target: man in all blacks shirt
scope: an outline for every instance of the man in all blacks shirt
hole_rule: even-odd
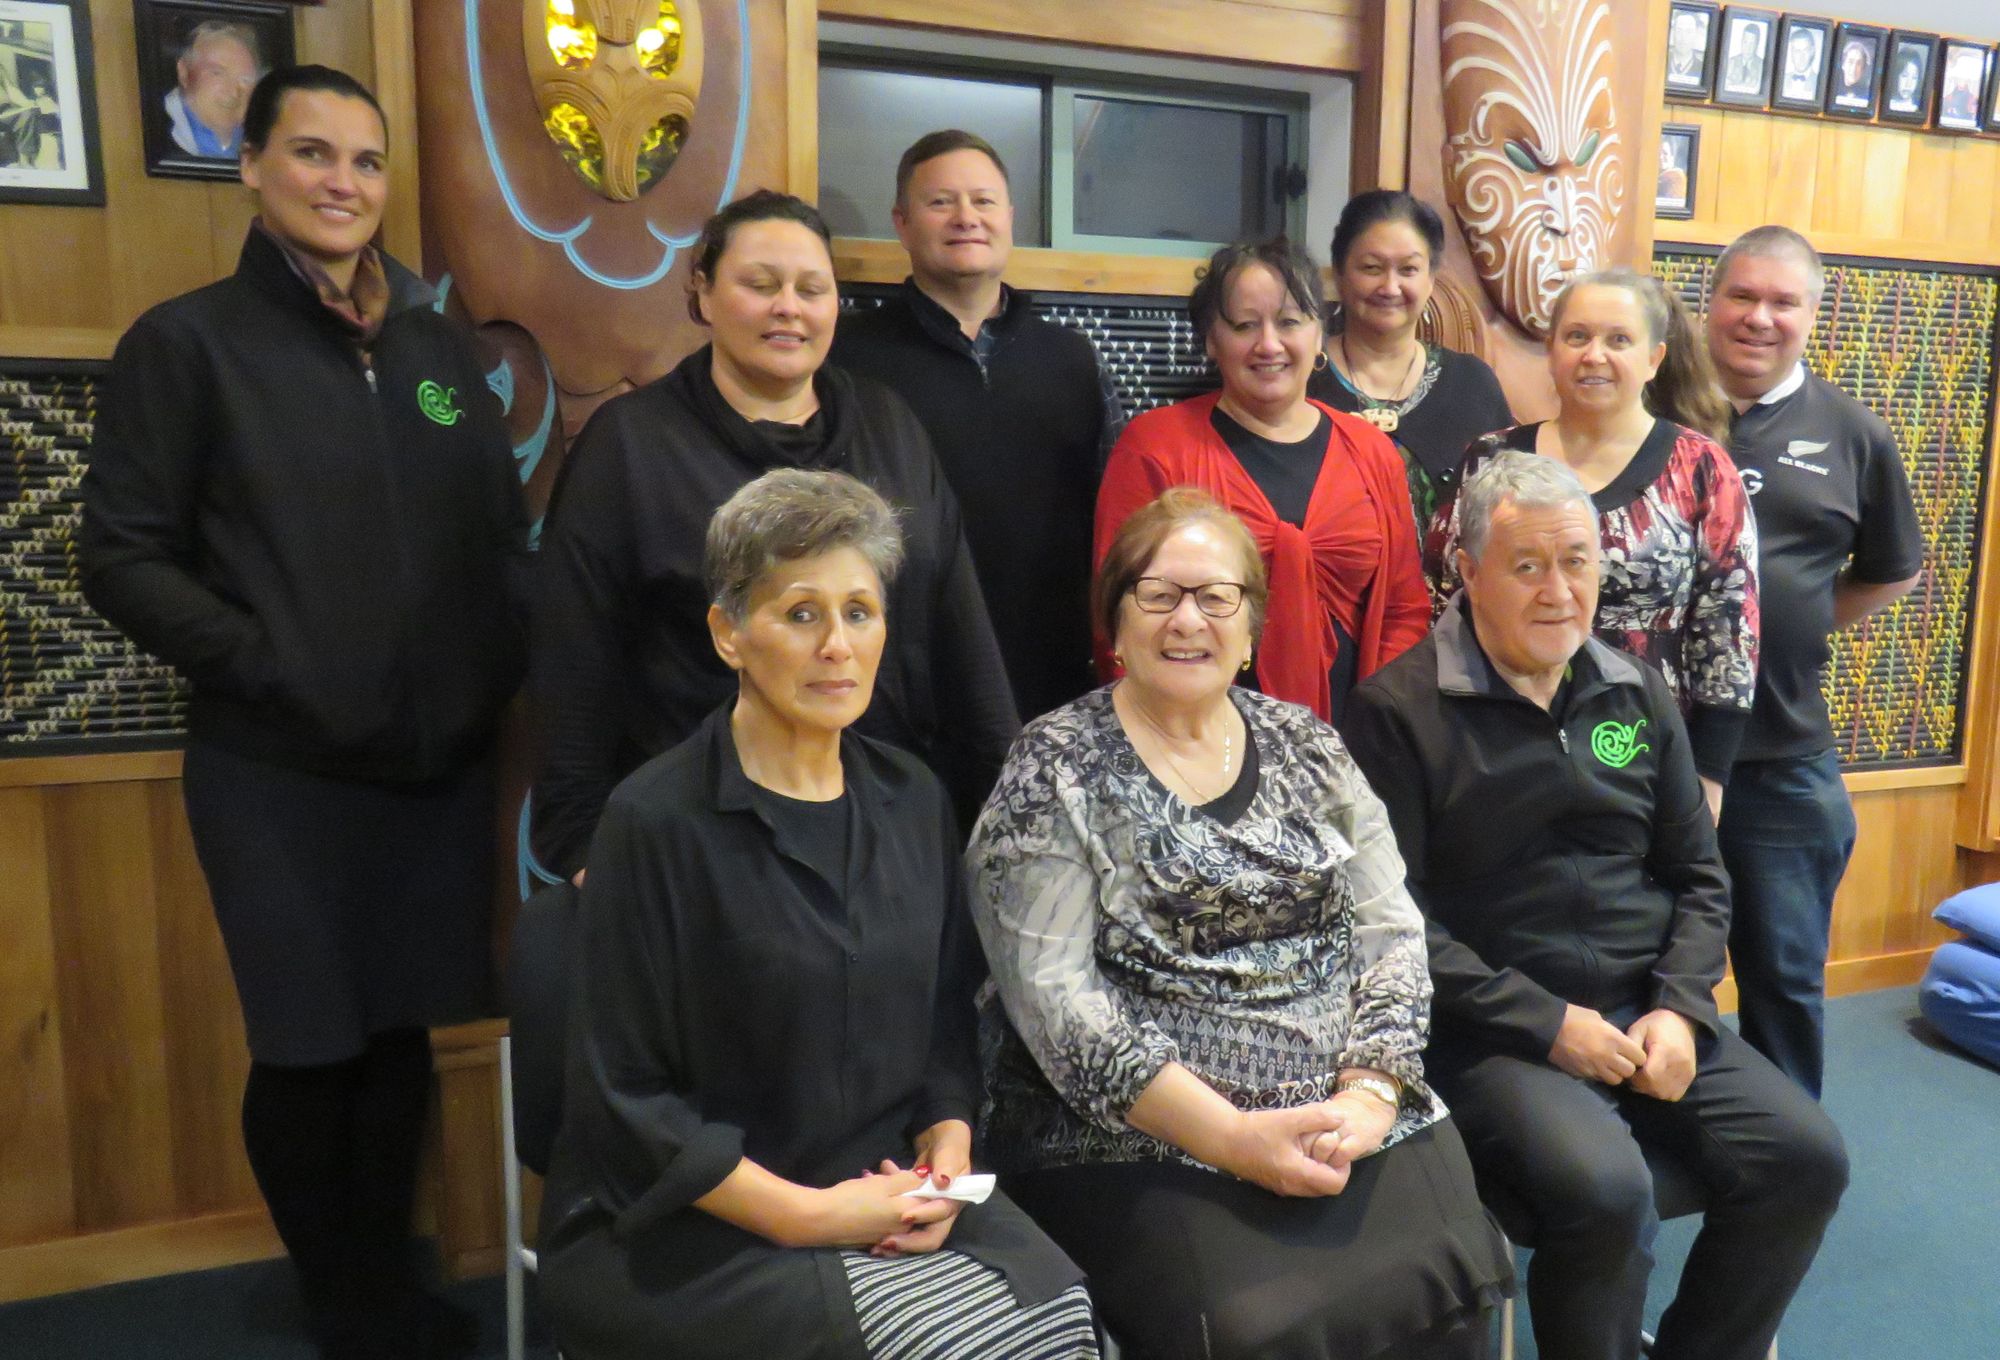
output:
[[[1739,988],[1741,1035],[1817,1098],[1822,1082],[1824,971],[1833,899],[1853,848],[1856,828],[1821,687],[1831,633],[1856,624],[1911,589],[1923,566],[1924,546],[1895,441],[1883,421],[1801,363],[1823,288],[1823,266],[1808,240],[1788,228],[1764,225],[1742,235],[1724,251],[1714,272],[1707,315],[1708,345],[1736,413],[1729,447],[1752,498],[1759,528],[1762,611],[1761,661],[1750,725],[1728,783],[1719,828],[1721,851],[1734,885],[1729,947]]]

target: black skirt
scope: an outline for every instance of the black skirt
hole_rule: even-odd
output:
[[[1503,1238],[1480,1203],[1459,1133],[1448,1119],[1424,1127],[1378,1155],[1356,1161],[1344,1192],[1324,1198],[1285,1198],[1233,1177],[1180,1162],[1103,1163],[1050,1169],[1003,1177],[1009,1193],[1085,1271],[1097,1311],[1125,1351],[1144,1360],[1410,1360],[1482,1355],[1490,1325],[1486,1315],[1514,1288],[1512,1263]]]
[[[357,1057],[371,1035],[388,1030],[461,1021],[489,1013],[495,800],[494,772],[490,758],[446,779],[418,785],[387,785],[331,778],[268,764],[195,741],[184,754],[183,791],[189,821],[229,959],[255,1061],[278,1066],[318,1066]]]

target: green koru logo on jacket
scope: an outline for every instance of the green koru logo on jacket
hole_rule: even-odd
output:
[[[465,413],[454,405],[456,388],[444,388],[434,381],[426,380],[418,384],[417,395],[418,407],[424,415],[438,424],[449,427],[456,424]]]
[[[1637,741],[1639,731],[1648,721],[1642,717],[1636,725],[1626,725],[1613,720],[1604,721],[1594,728],[1591,735],[1591,751],[1602,763],[1613,768],[1624,768],[1640,753],[1650,749],[1650,745]]]

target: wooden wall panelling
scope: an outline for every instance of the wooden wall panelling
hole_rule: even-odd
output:
[[[422,273],[419,121],[417,115],[414,41],[409,0],[373,0],[369,31],[373,72],[373,88],[389,122],[392,134],[389,182],[390,196],[383,223],[383,239],[389,253],[415,272]]]
[[[787,133],[786,190],[816,203],[818,183],[818,6],[815,0],[787,0],[785,7],[786,27]]]
[[[1356,192],[1371,188],[1402,188],[1407,181],[1412,46],[1413,0],[1379,0],[1366,8],[1363,21],[1364,65],[1355,86],[1350,184]]]
[[[1363,10],[1384,0],[1121,0],[1117,3],[1077,3],[1073,0],[820,0],[819,13],[829,17],[959,30],[1131,50],[1183,54],[1326,71],[1363,70]]]
[[[69,1231],[75,1222],[63,1044],[40,791],[8,788],[0,795],[0,951],[0,1092],[0,1207],[0,1244],[39,1240]]]
[[[1659,239],[1696,244],[1725,244],[1746,228],[1772,221],[1805,232],[1823,252],[1958,264],[2000,264],[2000,140],[1670,103],[1664,106],[1665,120],[1699,127],[1702,137],[1693,219],[1660,223],[1654,228]]]
[[[144,784],[104,784],[54,788],[44,793],[48,871],[58,965],[58,990],[69,1108],[76,1225],[82,1232],[166,1218],[175,1211],[171,1122],[148,798]]]
[[[222,942],[191,839],[177,781],[160,781],[145,785],[155,891],[161,996],[165,1018],[165,1061],[170,1103],[175,1211],[195,1215],[258,1206],[261,1201],[237,1132],[243,1086],[250,1060]]]

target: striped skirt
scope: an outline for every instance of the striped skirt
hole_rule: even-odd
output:
[[[873,1360],[962,1360],[976,1355],[982,1360],[1094,1360],[1098,1355],[1090,1304],[1084,1286],[1075,1284],[1042,1304],[1024,1308],[1014,1299],[1003,1274],[963,1254],[948,1249],[922,1255],[881,1259],[857,1252],[843,1252],[842,1258],[864,1341]]]

